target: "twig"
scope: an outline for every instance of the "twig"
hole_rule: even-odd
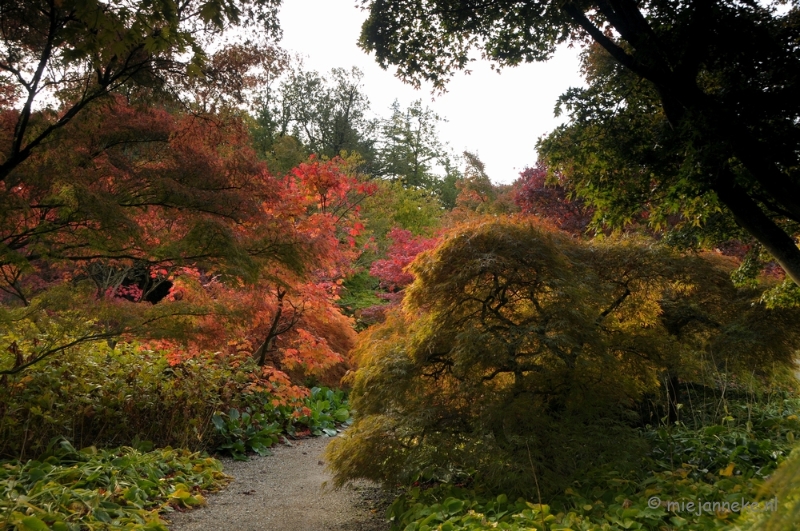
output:
[[[538,499],[539,503],[540,515],[541,516],[543,529],[546,529],[546,526],[544,518],[544,513],[542,509],[543,506],[542,499],[537,476],[533,462],[529,446],[527,439],[525,441],[527,453],[536,486]]]

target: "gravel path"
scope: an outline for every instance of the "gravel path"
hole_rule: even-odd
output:
[[[293,441],[291,446],[278,446],[271,450],[273,455],[265,457],[254,457],[244,463],[223,459],[225,472],[234,477],[233,482],[222,492],[208,496],[208,507],[168,515],[171,531],[386,531],[390,528],[385,519],[385,497],[377,486],[366,483],[345,487],[337,491],[323,484],[331,479],[323,461],[322,453],[330,438],[320,437]]]

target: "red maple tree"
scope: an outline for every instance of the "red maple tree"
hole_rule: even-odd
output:
[[[557,228],[575,235],[580,235],[584,233],[592,219],[593,211],[584,204],[580,199],[572,197],[560,182],[560,177],[556,174],[554,182],[548,182],[548,169],[538,162],[535,167],[530,167],[521,172],[519,177],[514,184],[514,201],[519,207],[523,213],[535,215],[554,224]]]

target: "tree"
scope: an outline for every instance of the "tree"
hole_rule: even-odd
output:
[[[351,265],[359,253],[354,241],[363,228],[359,220],[359,204],[376,190],[374,184],[360,181],[351,171],[356,164],[337,157],[324,162],[312,157],[278,181],[282,193],[277,200],[262,203],[262,209],[269,213],[270,224],[297,247],[301,260],[298,264],[280,263],[266,255],[256,280],[247,284],[222,278],[199,286],[188,277],[186,299],[203,301],[215,310],[195,322],[193,338],[189,340],[194,353],[223,348],[230,355],[246,351],[268,372],[270,378],[284,386],[310,377],[326,379],[332,369],[345,363],[356,338],[351,319],[344,316],[336,303],[343,278],[351,273]],[[271,228],[253,225],[254,229],[266,234]],[[327,381],[335,384],[339,377]]]
[[[361,337],[355,355],[363,364],[353,377],[352,405],[360,413],[352,427],[328,448],[337,483],[363,477],[391,484],[414,482],[423,470],[427,478],[457,481],[467,475],[477,488],[535,498],[540,488],[544,496],[561,492],[587,467],[615,459],[626,460],[641,441],[636,435],[636,403],[649,393],[667,394],[671,420],[678,420],[677,380],[709,384],[722,372],[764,374],[774,366],[791,366],[800,331],[792,324],[798,310],[771,310],[757,302],[758,290],[737,289],[729,279],[730,263],[716,256],[681,255],[668,248],[632,238],[584,241],[535,224],[529,217],[515,219],[483,219],[452,229],[435,250],[420,255],[408,269],[416,278],[408,288],[401,308]]]
[[[14,374],[83,342],[131,337],[162,340],[175,346],[175,360],[209,351],[233,355],[252,354],[271,369],[271,376],[287,381],[285,374],[322,377],[343,361],[354,340],[352,326],[335,305],[340,283],[358,252],[355,242],[362,228],[358,220],[359,203],[374,192],[375,185],[360,180],[352,168],[358,163],[337,158],[322,162],[313,158],[281,178],[272,177],[251,148],[247,125],[239,113],[170,112],[162,107],[129,104],[122,96],[115,95],[81,113],[22,164],[27,180],[5,196],[0,221],[0,305],[0,374]]]
[[[335,304],[341,282],[358,252],[355,241],[362,229],[358,221],[359,205],[374,189],[353,170],[357,159],[310,160],[279,176],[272,175],[252,147],[247,114],[259,84],[282,71],[285,56],[274,47],[222,40],[223,31],[238,23],[265,24],[276,37],[275,14],[279,1],[94,2],[94,1],[3,2],[0,6],[0,315],[0,384],[24,387],[30,378],[20,373],[61,354],[104,340],[114,350],[119,342],[158,347],[176,367],[190,357],[228,358],[232,365],[262,365],[257,372],[242,371],[228,390],[260,387],[296,398],[306,391],[293,385],[307,377],[337,383],[355,336],[351,322]],[[218,46],[213,55],[204,49]]]
[[[376,172],[380,176],[401,182],[404,186],[421,188],[434,191],[444,208],[451,209],[455,206],[456,189],[455,183],[459,176],[456,164],[446,145],[439,140],[437,126],[446,120],[423,105],[421,100],[415,100],[404,111],[396,100],[392,105],[390,117],[383,121],[379,143],[379,167]]]
[[[386,311],[386,306],[384,299],[387,294],[380,288],[385,279],[373,276],[369,273],[376,263],[382,260],[391,260],[392,250],[396,241],[394,236],[398,231],[410,238],[423,240],[438,229],[444,210],[438,196],[432,191],[414,187],[404,187],[401,182],[377,179],[372,181],[376,186],[376,192],[365,200],[360,215],[365,229],[360,239],[363,251],[353,263],[353,274],[344,282],[342,299],[340,303],[347,312],[359,319],[358,326],[362,327],[381,320]],[[400,295],[395,293],[393,298],[399,299]]]
[[[628,102],[622,85],[604,86],[605,77],[594,78],[593,62],[600,54],[611,62],[609,70],[627,78],[632,89],[639,82],[650,95],[649,105],[637,107],[644,121],[661,120],[671,129],[668,153],[679,156],[680,178],[685,184],[679,191],[694,199],[711,191],[742,227],[764,246],[796,284],[800,284],[800,252],[793,238],[800,219],[800,179],[798,175],[800,104],[797,98],[800,61],[796,45],[800,7],[795,3],[780,11],[781,2],[745,3],[724,0],[677,3],[665,0],[584,0],[527,2],[508,0],[480,3],[463,0],[374,0],[369,3],[370,16],[363,26],[361,46],[375,53],[380,65],[398,64],[400,77],[418,85],[424,79],[442,89],[450,75],[468,65],[472,48],[481,47],[484,55],[504,66],[547,59],[561,42],[581,43],[591,49],[583,56],[593,98],[585,110],[613,116],[614,109],[624,109]],[[640,173],[626,176],[646,185],[651,181],[646,155],[661,153],[661,144],[647,144],[646,151],[629,153],[630,160],[645,164]],[[600,115],[593,123],[606,130],[607,123]],[[620,196],[632,184],[622,177]],[[628,197],[631,202],[641,202],[641,197]]]
[[[0,198],[3,213],[0,217],[0,267],[37,268],[36,264],[85,263],[94,260],[142,260],[150,264],[199,262],[208,268],[219,267],[222,262],[234,267],[226,272],[245,277],[252,257],[263,253],[277,233],[264,231],[245,244],[234,229],[235,224],[256,223],[266,220],[260,203],[273,201],[283,192],[248,149],[233,149],[247,139],[247,132],[240,120],[230,115],[203,116],[175,113],[153,106],[130,105],[119,95],[87,110],[56,133],[50,142],[20,165],[24,179]]]
[[[405,110],[401,109],[399,102],[395,100],[391,107],[391,116],[382,123],[382,144],[380,152],[382,166],[380,173],[391,180],[399,180],[407,186],[430,188],[436,179],[432,168],[446,155],[436,130],[437,125],[442,119],[429,108],[423,106],[421,100],[416,100]]]
[[[402,183],[382,180],[376,180],[377,192],[365,201],[362,216],[367,230],[375,240],[378,253],[382,253],[387,248],[386,241],[387,235],[395,226],[410,231],[416,235],[431,233],[440,223],[444,209],[438,195],[433,191],[417,188],[405,188]]]
[[[48,340],[26,344],[23,364],[14,364],[9,370],[16,371],[82,341],[118,338],[121,334],[134,332],[144,336],[181,335],[181,328],[190,318],[213,311],[201,301],[177,300],[173,291],[177,274],[188,269],[202,276],[220,277],[231,283],[255,283],[268,265],[298,269],[306,262],[300,251],[304,242],[293,229],[293,221],[284,212],[292,207],[280,183],[271,177],[247,145],[249,141],[244,123],[235,116],[170,113],[162,107],[131,105],[120,95],[88,108],[52,135],[52,139],[16,168],[26,179],[0,198],[0,288],[3,292],[0,319],[4,327],[30,320],[42,326],[41,334]],[[155,303],[167,298],[170,304],[131,304],[142,302]]]
[[[277,13],[280,0],[267,0],[159,2],[104,2],[96,1],[11,0],[0,5],[0,84],[3,88],[5,121],[13,126],[1,145],[0,178],[7,192],[19,183],[20,176],[11,173],[41,146],[89,105],[112,92],[140,87],[149,91],[178,93],[189,76],[202,77],[207,55],[202,45],[205,39],[232,25],[258,25],[274,36],[278,36]]]
[[[461,178],[456,181],[455,185],[459,193],[456,199],[456,208],[452,213],[451,217],[465,216],[469,218],[475,214],[507,214],[518,210],[511,197],[512,185],[493,184],[486,171],[484,163],[480,159],[477,154],[465,151],[462,156],[465,164]]]
[[[582,235],[586,230],[592,218],[592,211],[579,199],[571,199],[559,175],[555,175],[555,182],[549,182],[547,168],[540,163],[534,167],[523,170],[514,185],[514,201],[524,214],[532,214],[551,222],[558,228],[578,236]]]
[[[369,100],[363,92],[362,83],[363,73],[355,67],[351,69],[335,68],[326,76],[314,71],[306,71],[296,66],[274,91],[269,91],[265,97],[257,119],[267,139],[266,148],[268,152],[273,150],[273,144],[290,135],[302,142],[310,153],[330,158],[340,155],[344,151],[358,153],[365,161],[366,171],[371,169],[375,155],[374,151],[376,121],[369,117]]]
[[[387,252],[387,258],[377,260],[370,266],[370,274],[380,280],[380,286],[387,291],[385,298],[394,301],[402,300],[402,291],[413,282],[414,277],[406,268],[420,253],[434,248],[439,242],[438,238],[415,237],[411,231],[397,228],[392,229],[388,235],[392,242]]]

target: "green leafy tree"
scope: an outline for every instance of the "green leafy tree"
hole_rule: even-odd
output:
[[[427,107],[423,107],[421,100],[415,100],[405,111],[401,108],[399,102],[395,100],[391,107],[391,115],[382,125],[381,173],[388,178],[401,181],[407,186],[430,188],[435,180],[434,167],[446,154],[444,148],[438,137],[437,124],[444,120]]]
[[[363,73],[358,69],[334,68],[326,75],[296,67],[281,81],[276,89],[266,94],[257,118],[264,151],[279,158],[278,151],[287,147],[283,140],[288,136],[299,140],[308,152],[331,158],[340,155],[342,151],[356,152],[365,160],[365,170],[369,172],[372,167],[375,156],[376,121],[370,117],[369,101],[363,90]]]
[[[443,207],[434,193],[425,189],[413,188],[406,188],[399,182],[376,180],[377,192],[364,201],[362,213],[367,233],[374,237],[380,251],[386,251],[386,236],[391,229],[396,226],[409,230],[417,235],[424,234],[429,234],[439,226],[443,211]]]
[[[409,269],[416,279],[407,289],[402,309],[363,335],[355,354],[363,364],[353,378],[352,404],[359,415],[346,435],[332,444],[329,453],[339,483],[362,476],[391,484],[413,482],[421,474],[438,479],[471,478],[479,486],[536,499],[539,490],[548,495],[562,490],[584,469],[597,464],[629,459],[641,443],[631,425],[637,423],[636,403],[649,393],[669,393],[674,420],[681,400],[671,385],[678,380],[711,384],[718,371],[767,373],[774,365],[791,365],[798,338],[794,311],[776,311],[754,301],[759,292],[735,288],[729,278],[730,264],[717,257],[685,256],[650,242],[631,239],[583,242],[523,219],[482,219],[452,230],[436,250],[421,254]]]
[[[398,181],[409,187],[417,187],[435,191],[443,206],[449,209],[454,207],[457,194],[455,183],[460,176],[457,167],[457,162],[448,151],[447,146],[440,141],[437,127],[444,119],[422,104],[422,100],[416,100],[404,111],[396,100],[392,105],[390,117],[383,121],[381,131],[379,146],[379,158],[380,166],[376,172],[383,177]]]
[[[463,0],[374,0],[369,3],[370,16],[363,26],[361,46],[374,53],[380,65],[398,64],[400,77],[418,85],[425,79],[441,89],[454,71],[466,68],[475,47],[502,66],[549,59],[557,45],[568,42],[589,46],[584,65],[590,87],[581,106],[593,117],[588,125],[604,132],[613,125],[627,125],[632,140],[639,134],[652,140],[652,133],[670,128],[666,142],[649,142],[626,154],[627,169],[641,163],[641,171],[635,174],[603,176],[619,190],[615,196],[633,203],[663,199],[656,186],[661,177],[651,177],[650,158],[672,157],[678,167],[676,192],[689,203],[710,194],[772,255],[795,283],[800,284],[800,252],[794,240],[800,217],[800,177],[797,172],[800,138],[800,101],[797,97],[800,62],[796,44],[800,27],[800,9],[796,2],[788,5],[778,0],[757,3],[722,0],[677,3],[665,0],[583,0],[526,2],[507,0],[479,3]],[[610,62],[604,73],[595,76],[595,62],[600,54]],[[639,120],[626,124],[612,120],[616,110]],[[656,194],[635,195],[627,192],[640,191],[655,187]]]
[[[370,269],[376,260],[385,258],[392,243],[391,231],[396,228],[405,229],[417,236],[433,234],[441,225],[444,208],[438,196],[432,191],[414,187],[405,187],[398,181],[393,181],[376,179],[372,181],[378,189],[361,204],[361,219],[364,225],[364,234],[360,237],[364,244],[364,250],[354,263],[355,273],[345,281],[340,305],[350,313],[360,318],[362,327],[372,320],[362,314],[362,310],[373,308],[386,302],[375,294],[381,294],[380,279],[369,274]]]

